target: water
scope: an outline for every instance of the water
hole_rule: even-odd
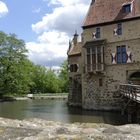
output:
[[[92,111],[82,110],[81,108],[69,107],[67,106],[66,101],[62,100],[25,100],[27,101],[23,101],[5,102],[1,102],[0,105],[0,117],[2,117],[14,119],[19,119],[34,118],[38,118],[45,119],[51,121],[58,121],[66,123],[79,122],[84,122],[103,123],[114,124],[116,125],[128,123],[126,121],[126,116],[122,116],[121,117],[120,112],[110,112]]]

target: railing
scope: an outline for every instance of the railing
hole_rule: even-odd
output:
[[[104,69],[104,63],[99,63],[97,64],[87,64],[85,65],[86,71],[87,72],[97,72],[105,70]]]
[[[126,84],[120,84],[120,93],[124,96],[132,100],[140,103],[140,85]]]

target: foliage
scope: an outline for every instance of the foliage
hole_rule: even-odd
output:
[[[59,76],[61,85],[60,85],[62,92],[68,92],[68,84],[69,86],[68,81],[68,63],[66,59],[62,64],[61,67],[61,71]]]
[[[33,93],[58,93],[63,92],[67,93],[68,91],[68,76],[67,65],[67,61],[64,61],[64,62],[61,66],[60,74],[58,75],[55,74],[55,73],[52,69],[48,69],[48,71],[45,67],[38,65],[34,66],[33,75],[32,80],[34,81],[34,85],[32,86],[31,91]]]
[[[34,81],[34,85],[32,86],[31,91],[33,93],[51,93],[58,92],[57,81],[56,75],[52,72],[54,71],[48,70],[44,67],[39,65],[35,65],[37,66],[34,66],[34,69],[32,79]]]
[[[28,57],[24,54],[28,51],[25,48],[25,44],[23,40],[20,40],[13,34],[8,35],[2,32],[0,32],[0,90],[1,94],[6,93],[10,93],[8,92],[15,93],[26,93],[29,91],[28,86],[28,82],[26,81],[30,80],[25,76],[26,71],[24,71],[24,63]]]
[[[61,91],[59,84],[59,80],[57,76],[51,69],[49,70],[48,71],[45,67],[38,65],[36,65],[34,70],[33,79],[34,83],[35,83],[32,87],[31,89],[32,93],[56,93]]]
[[[24,41],[17,38],[15,34],[7,34],[3,32],[0,32],[0,94],[1,96],[5,95],[18,94],[23,95],[21,94],[36,93],[54,93],[67,92],[68,90],[68,78],[67,65],[67,61],[63,61],[65,62],[61,65],[61,71],[59,76],[55,74],[53,70],[49,69],[48,71],[45,67],[38,65],[36,65],[29,60],[28,59],[26,55],[27,54],[27,50],[26,50]]]
[[[59,85],[59,80],[55,73],[51,70],[48,70],[47,73],[46,77],[47,81],[46,85],[48,93],[57,93],[61,92]]]

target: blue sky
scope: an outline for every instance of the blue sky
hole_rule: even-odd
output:
[[[18,36],[19,37],[26,41],[35,41],[35,40],[37,36],[34,32],[32,32],[31,24],[38,22],[40,19],[41,21],[42,16],[46,14],[46,13],[50,13],[52,10],[52,8],[47,6],[47,5],[44,1],[40,0],[29,0],[25,2],[24,0],[3,0],[3,1],[7,6],[9,11],[7,15],[3,18],[0,19],[0,29],[8,33],[16,33]]]
[[[68,0],[70,1],[64,0],[26,0],[28,1],[22,0],[0,0],[0,30],[9,33],[14,33],[20,38],[24,40],[26,44],[26,47],[29,51],[28,55],[30,60],[37,64],[40,64],[46,66],[59,66],[66,58],[66,52],[68,47],[68,43],[76,29],[81,34],[81,27],[90,3],[90,0]]]

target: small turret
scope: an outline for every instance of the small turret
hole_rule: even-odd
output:
[[[73,42],[75,46],[78,42],[78,35],[76,30],[73,38]]]

